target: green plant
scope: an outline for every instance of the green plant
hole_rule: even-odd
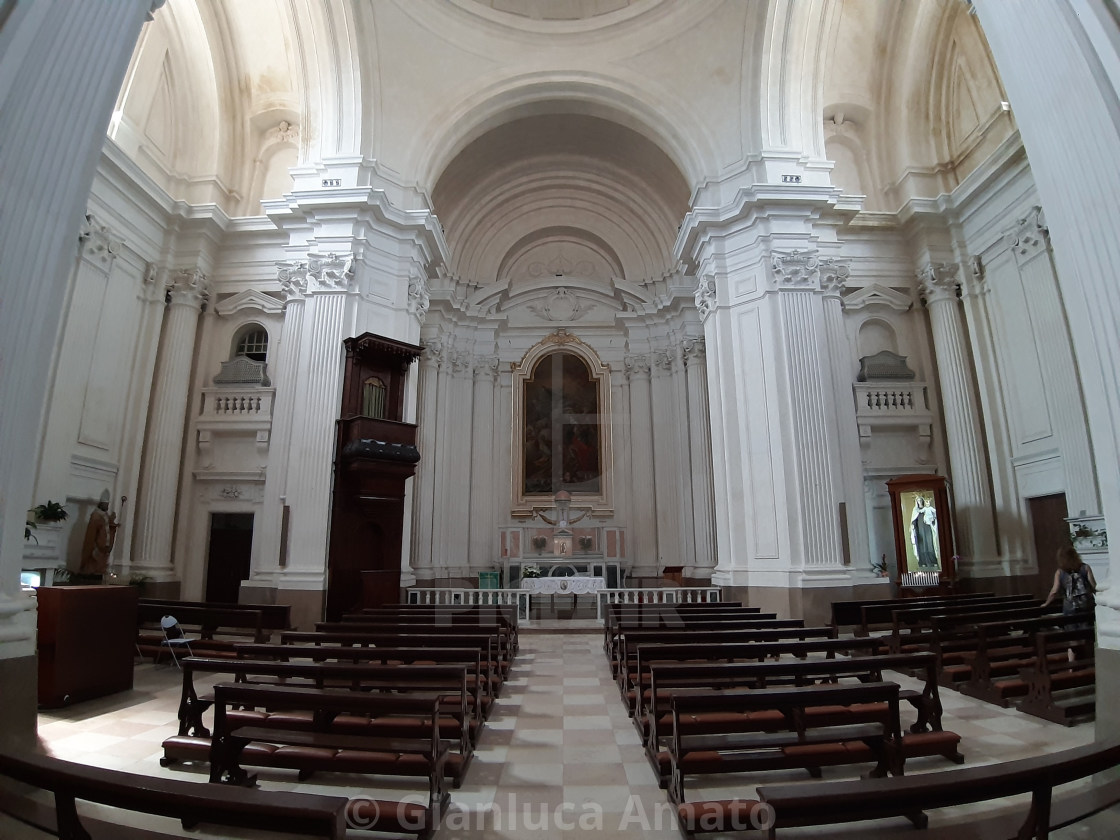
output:
[[[59,566],[54,571],[53,579],[57,583],[65,583],[70,581],[72,572],[67,567],[63,566]]]
[[[533,565],[528,565],[522,568],[521,577],[524,579],[530,579],[541,578],[542,573],[541,569],[537,566]]]
[[[37,505],[33,510],[37,522],[60,522],[68,519],[68,513],[65,509],[62,503],[49,500],[46,503]]]
[[[25,533],[24,537],[25,541],[34,540],[37,545],[38,543],[37,538],[31,533],[33,529],[37,529],[37,525],[35,521],[27,519],[25,523]]]

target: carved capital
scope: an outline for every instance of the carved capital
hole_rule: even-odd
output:
[[[918,270],[917,275],[920,286],[920,290],[927,304],[931,304],[946,301],[955,301],[957,297],[957,291],[960,284],[959,265],[955,263],[930,263]]]
[[[181,269],[170,271],[167,299],[169,304],[191,306],[199,309],[207,302],[209,295],[209,282],[200,269]]]
[[[279,267],[277,277],[280,284],[282,293],[286,301],[303,298],[307,289],[307,275],[308,267],[305,261],[279,261],[275,264]]]
[[[651,352],[651,360],[653,364],[659,371],[666,372],[670,372],[674,369],[676,358],[676,351],[672,349],[662,349]]]
[[[985,275],[985,270],[981,256],[972,254],[964,265],[966,270],[962,271],[963,281],[961,286],[963,296],[976,296],[986,294],[988,290]]]
[[[776,251],[771,252],[771,267],[775,276],[777,288],[821,291],[839,296],[851,271],[847,264],[833,258],[821,258],[817,249],[787,251]]]
[[[705,366],[706,362],[706,344],[704,338],[696,338],[694,339],[685,339],[681,344],[682,358],[686,366],[693,365]]]
[[[407,308],[410,314],[414,315],[422,323],[430,306],[430,291],[424,276],[417,274],[409,278]]]
[[[624,359],[624,366],[625,374],[629,380],[639,376],[648,378],[651,368],[651,361],[649,355],[627,355]]]
[[[331,253],[326,255],[309,252],[307,263],[307,293],[346,292],[354,291],[353,255],[349,253],[339,255]]]
[[[104,267],[110,266],[118,254],[123,244],[119,237],[109,228],[101,223],[92,213],[87,213],[79,230],[79,256],[83,259],[99,264]]]
[[[716,281],[714,275],[708,275],[699,278],[697,287],[694,293],[695,305],[703,322],[716,307],[717,299]]]
[[[473,358],[470,353],[463,351],[454,351],[450,353],[450,361],[452,370],[454,374],[460,375],[472,369]]]
[[[497,378],[500,362],[499,358],[496,356],[485,356],[476,358],[474,362],[473,372],[476,379],[488,379],[493,380]]]
[[[430,366],[438,366],[444,360],[445,348],[444,339],[438,336],[421,342],[422,349],[421,361]]]
[[[1017,220],[1015,227],[1010,230],[1007,235],[1017,263],[1021,265],[1049,248],[1049,233],[1041,206],[1035,206],[1024,218]]]

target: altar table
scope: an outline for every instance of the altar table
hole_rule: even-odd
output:
[[[522,578],[521,583],[522,589],[533,594],[545,594],[549,595],[564,594],[578,595],[583,594],[593,594],[606,588],[605,578],[601,577],[568,576],[561,577]]]

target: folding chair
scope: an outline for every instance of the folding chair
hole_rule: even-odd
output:
[[[170,652],[177,668],[181,669],[176,650],[185,648],[188,656],[193,656],[190,646],[191,639],[186,636],[182,628],[175,617],[170,615],[164,615],[160,622],[164,637],[160,647],[166,647]]]

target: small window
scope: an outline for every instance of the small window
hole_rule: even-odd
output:
[[[374,419],[384,419],[386,403],[386,385],[380,378],[371,377],[364,380],[362,395],[362,415]]]
[[[255,327],[242,334],[237,342],[234,355],[242,355],[256,361],[263,362],[267,361],[268,341],[268,332],[261,327]]]

